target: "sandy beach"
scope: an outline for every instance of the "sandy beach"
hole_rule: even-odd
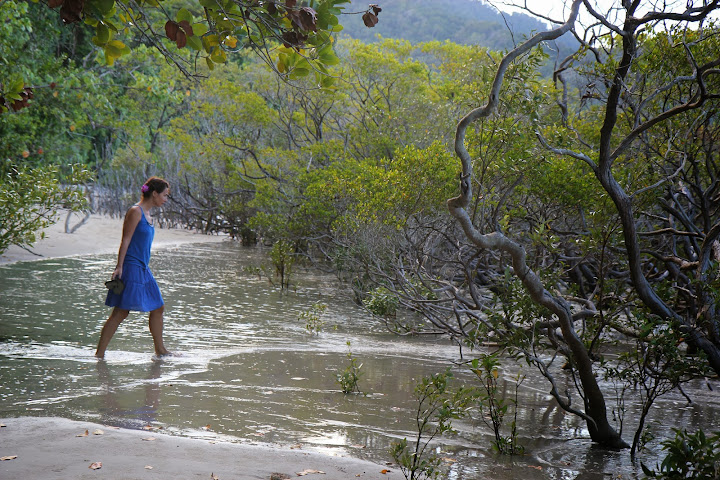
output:
[[[0,419],[0,479],[60,480],[79,479],[119,479],[126,480],[169,479],[240,480],[252,479],[277,480],[300,477],[310,479],[334,480],[365,479],[401,479],[403,474],[397,469],[347,457],[336,457],[305,451],[300,447],[279,447],[218,442],[173,436],[151,431],[119,429],[98,424],[55,418],[24,417]]]
[[[156,431],[121,429],[86,422],[50,417],[0,418],[0,478],[44,480],[57,479],[204,479],[208,480],[310,478],[329,480],[403,478],[399,469],[356,459],[306,451],[300,446],[249,445],[179,437]],[[44,238],[31,247],[32,253],[14,246],[0,256],[0,266],[16,262],[92,254],[116,253],[120,241],[123,220],[94,215],[73,234],[65,233],[64,214],[60,222],[47,229]],[[226,236],[208,236],[184,230],[156,229],[153,250],[184,244],[228,241]]]
[[[0,265],[17,262],[91,254],[116,253],[120,244],[123,219],[99,215],[91,215],[88,221],[73,233],[65,233],[65,220],[67,215],[63,213],[60,217],[60,221],[44,230],[45,238],[40,239],[28,250],[13,245],[6,251],[0,255]],[[153,250],[189,243],[227,241],[228,237],[224,235],[206,235],[187,230],[156,228],[155,237],[153,243]],[[71,218],[71,227],[79,222],[83,218],[74,214]]]

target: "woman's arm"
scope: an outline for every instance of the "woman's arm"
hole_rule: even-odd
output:
[[[116,267],[112,275],[111,279],[121,278],[123,269],[122,269],[125,257],[134,232],[142,216],[142,213],[139,206],[132,206],[127,212],[124,220],[122,238],[118,254],[118,259]]]

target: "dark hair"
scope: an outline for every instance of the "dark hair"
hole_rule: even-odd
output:
[[[159,177],[154,176],[151,177],[144,183],[142,191],[142,196],[146,199],[151,197],[153,192],[161,193],[165,191],[169,187],[169,183],[165,180]],[[147,189],[143,188],[147,185]]]

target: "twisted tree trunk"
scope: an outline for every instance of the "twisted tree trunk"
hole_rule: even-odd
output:
[[[521,55],[529,51],[541,42],[556,39],[571,29],[575,23],[582,0],[573,0],[569,19],[557,29],[539,33],[507,54],[502,60],[496,73],[487,104],[483,107],[472,110],[457,125],[455,139],[455,151],[462,164],[462,174],[460,184],[460,195],[447,200],[449,211],[460,223],[467,238],[479,248],[499,250],[510,255],[515,275],[520,279],[534,302],[545,307],[558,317],[564,339],[568,345],[584,392],[585,404],[585,411],[582,416],[586,419],[592,440],[608,448],[625,448],[630,447],[608,422],[604,396],[598,384],[593,371],[591,359],[585,346],[575,331],[572,316],[568,305],[562,298],[554,297],[544,287],[539,277],[527,266],[525,249],[499,232],[482,234],[474,226],[467,210],[472,200],[472,164],[470,155],[465,146],[465,138],[468,127],[477,120],[490,116],[497,108],[500,92],[508,66]],[[555,396],[563,408],[570,409],[569,401],[564,403],[554,391]]]

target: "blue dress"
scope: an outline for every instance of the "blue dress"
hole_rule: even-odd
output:
[[[125,285],[123,292],[119,295],[109,291],[105,302],[107,306],[130,310],[145,312],[150,312],[165,305],[157,283],[148,267],[151,246],[154,236],[154,227],[150,225],[140,206],[142,216],[132,236],[123,264],[123,272],[121,278]]]

